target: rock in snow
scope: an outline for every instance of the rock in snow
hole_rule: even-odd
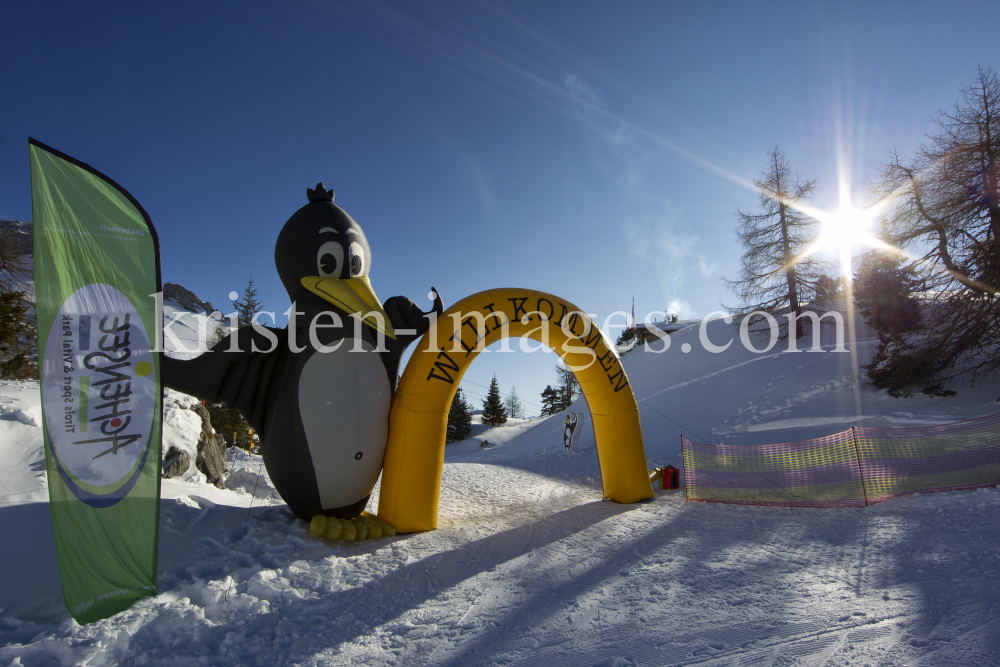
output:
[[[201,428],[197,444],[196,468],[205,474],[208,482],[221,489],[225,488],[224,475],[227,471],[226,462],[225,443],[222,437],[216,434],[211,424],[210,417],[205,407],[200,403],[195,403],[188,408],[201,418]]]
[[[221,489],[225,488],[226,454],[224,440],[213,430],[208,412],[197,398],[168,389],[164,393],[164,428],[163,447],[166,452],[163,462],[163,478],[183,477],[188,474],[190,463],[194,462],[194,469],[203,474],[209,483]]]
[[[168,479],[181,476],[189,470],[190,462],[190,456],[186,450],[179,449],[175,446],[170,446],[163,458],[162,471],[162,477]]]

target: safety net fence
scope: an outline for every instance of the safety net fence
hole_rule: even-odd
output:
[[[911,493],[975,488],[1000,485],[1000,414],[967,421],[921,428],[887,429],[856,427],[825,437],[789,443],[748,446],[718,445],[693,442],[682,436],[685,494],[688,500],[741,504],[808,507],[835,507],[864,506],[899,495]]]

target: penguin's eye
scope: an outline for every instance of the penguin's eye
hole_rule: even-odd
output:
[[[364,250],[360,244],[356,242],[352,242],[349,247],[350,275],[355,277],[367,274],[367,263]]]
[[[319,249],[317,255],[317,264],[318,272],[321,277],[332,278],[338,278],[343,264],[343,258],[344,252],[343,247],[340,243],[331,241],[322,244]]]

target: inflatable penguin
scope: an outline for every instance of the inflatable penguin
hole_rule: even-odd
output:
[[[292,215],[280,231],[275,248],[275,264],[293,305],[286,330],[256,325],[237,329],[200,357],[185,361],[163,356],[161,366],[164,385],[211,402],[222,402],[241,413],[260,435],[265,466],[275,487],[295,515],[309,522],[316,514],[351,520],[363,511],[380,473],[388,437],[388,416],[403,349],[428,329],[433,314],[444,310],[436,290],[433,310],[425,314],[407,297],[392,297],[381,305],[367,279],[373,258],[362,228],[333,201],[334,193],[320,185],[307,191],[308,203]]]

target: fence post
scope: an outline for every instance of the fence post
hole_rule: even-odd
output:
[[[856,432],[856,428],[852,425],[851,429],[852,433],[852,438],[856,453],[856,460],[858,465],[861,482],[865,500],[865,506],[869,506],[865,482],[863,475],[863,471],[860,460],[860,456],[857,441]]]
[[[684,453],[685,451],[685,444],[684,446],[685,439],[682,433],[681,436],[681,448],[682,460],[681,458],[682,467],[681,471],[682,473],[684,488],[685,502],[688,502],[688,494],[687,487],[686,470]]]

